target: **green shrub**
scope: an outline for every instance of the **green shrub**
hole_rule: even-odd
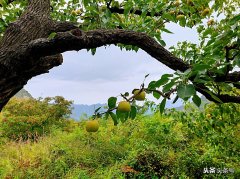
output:
[[[11,141],[8,143],[0,144],[0,178],[73,178],[89,178],[93,179],[118,178],[141,178],[139,179],[151,178],[230,178],[228,179],[240,178],[239,152],[240,150],[240,125],[235,123],[237,116],[233,112],[234,120],[227,114],[223,113],[224,119],[218,118],[219,112],[214,113],[215,110],[218,111],[218,107],[212,109],[212,114],[211,118],[207,118],[204,111],[195,111],[181,112],[175,111],[171,114],[163,115],[157,114],[150,116],[139,116],[134,120],[129,120],[114,127],[112,120],[99,119],[100,127],[97,133],[88,133],[85,128],[85,120],[78,123],[68,119],[63,128],[54,128],[50,135],[42,137],[39,141],[34,143],[28,142],[19,142]],[[234,173],[229,172],[220,174],[204,174],[204,168],[208,168],[222,169],[234,169]]]
[[[139,176],[143,176],[145,178],[160,178],[164,176],[170,176],[171,174],[171,167],[170,165],[161,153],[155,150],[151,149],[148,149],[143,151],[138,154],[133,165],[133,167],[136,171],[141,172],[137,175]]]
[[[31,139],[35,140],[44,135],[44,134],[48,134],[53,126],[61,127],[65,127],[67,117],[71,114],[71,110],[70,105],[71,107],[72,102],[64,99],[63,97],[57,96],[58,97],[41,99],[35,100],[37,99],[23,99],[15,98],[11,99],[2,112],[3,118],[1,121],[0,125],[2,136],[15,140],[24,140]]]

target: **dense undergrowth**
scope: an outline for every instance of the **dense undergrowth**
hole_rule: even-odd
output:
[[[5,108],[1,115],[0,124],[0,178],[81,178],[79,179],[137,178],[240,178],[240,134],[239,113],[240,109],[239,105],[230,104],[222,105],[209,104],[203,112],[190,105],[185,112],[170,110],[161,116],[158,112],[151,116],[146,116],[139,114],[136,119],[127,121],[115,127],[111,119],[99,119],[100,127],[97,133],[88,133],[85,129],[85,121],[79,122],[68,119],[70,102],[58,97],[45,100],[33,100],[13,99]],[[52,101],[51,105],[48,103]]]

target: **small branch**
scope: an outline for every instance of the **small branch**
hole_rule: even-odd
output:
[[[107,3],[107,8],[110,8],[110,6],[112,2],[112,0],[109,0]]]
[[[125,96],[122,94],[120,94],[122,98],[123,97],[126,101],[129,101],[129,99]]]
[[[159,94],[163,97],[169,99],[170,99],[170,96],[165,94],[159,90],[154,89],[150,89],[146,88],[144,90],[152,92],[155,92]]]
[[[99,113],[92,115],[95,116],[100,115],[100,116],[112,111],[117,109],[117,107],[114,108],[110,109],[107,110],[107,111]]]

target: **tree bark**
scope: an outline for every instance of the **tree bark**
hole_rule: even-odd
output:
[[[63,60],[61,54],[56,54],[53,56],[49,56],[38,58],[39,59],[26,58],[20,54],[18,49],[21,49],[22,44],[27,44],[33,40],[41,38],[47,38],[49,34],[53,31],[56,25],[50,18],[50,0],[29,0],[28,7],[18,20],[10,24],[7,29],[0,43],[0,112],[2,109],[13,95],[17,93],[27,82],[30,79],[34,76],[41,74],[46,73],[52,68],[61,64]],[[10,3],[13,1],[7,1]]]

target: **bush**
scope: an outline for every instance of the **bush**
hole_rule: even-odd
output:
[[[3,110],[3,117],[1,121],[0,126],[2,132],[2,136],[15,140],[24,140],[31,139],[36,140],[41,136],[50,132],[53,126],[61,127],[65,127],[67,117],[71,114],[71,110],[70,105],[71,107],[72,102],[64,99],[63,97],[58,96],[53,98],[37,99],[39,100],[33,99],[26,99],[12,98]]]
[[[196,111],[183,112],[173,111],[171,116],[156,114],[152,116],[139,116],[134,120],[129,120],[116,126],[113,125],[113,121],[100,119],[100,127],[97,133],[88,133],[85,128],[86,121],[75,122],[67,119],[65,127],[53,130],[49,136],[42,137],[39,141],[34,143],[28,142],[19,142],[11,141],[5,144],[0,144],[0,178],[90,178],[94,179],[117,178],[200,178],[230,178],[228,179],[240,178],[239,161],[240,142],[239,133],[240,125],[235,123],[237,116],[233,119],[228,114],[223,113],[223,119],[218,119],[218,112],[219,108],[212,108],[212,114],[211,118],[205,118],[205,111],[200,112]],[[205,169],[209,169],[215,167],[216,173],[204,173]],[[228,173],[217,173],[217,170],[229,169]],[[220,122],[225,123],[222,127]]]
[[[160,152],[157,151],[152,149],[148,149],[141,152],[137,155],[136,160],[133,167],[136,171],[141,172],[137,175],[141,176],[141,175],[145,177],[143,178],[160,178],[164,176],[170,176],[171,170],[170,172],[171,167],[169,163],[167,163],[163,156],[162,156]]]

